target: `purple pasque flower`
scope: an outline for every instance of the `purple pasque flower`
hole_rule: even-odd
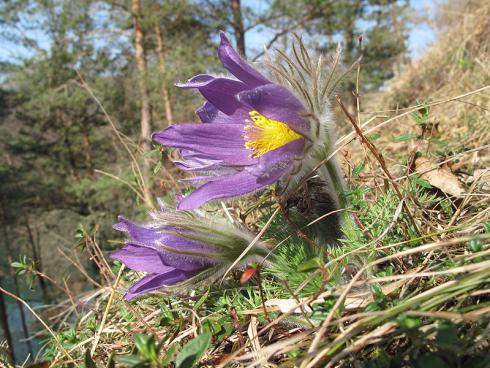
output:
[[[151,213],[152,220],[148,224],[138,225],[122,217],[118,217],[120,222],[114,225],[114,229],[128,233],[130,239],[126,243],[124,247],[112,253],[110,257],[117,260],[134,270],[148,273],[128,289],[125,296],[128,301],[143,294],[159,289],[163,289],[170,292],[183,291],[201,284],[212,282],[222,275],[228,268],[242,253],[254,238],[253,234],[218,220],[212,220],[195,213],[165,209],[163,205],[160,211]],[[262,260],[268,251],[261,243],[257,243],[246,256],[236,267],[240,267],[248,262]]]
[[[198,75],[178,87],[197,89],[207,101],[196,112],[202,123],[198,124],[178,124],[153,134],[152,138],[163,145],[180,149],[183,161],[175,163],[183,170],[207,174],[190,179],[204,183],[180,202],[178,208],[184,210],[195,209],[212,200],[235,197],[254,192],[274,183],[288,175],[295,169],[295,163],[302,159],[310,134],[310,121],[302,102],[288,89],[271,81],[249,65],[237,54],[224,34],[220,33],[221,41],[218,51],[218,56],[222,64],[236,79],[206,75]]]

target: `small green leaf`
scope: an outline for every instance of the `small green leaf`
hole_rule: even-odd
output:
[[[441,146],[446,146],[448,145],[448,141],[446,140],[434,138],[431,138],[430,142]]]
[[[179,344],[175,343],[168,347],[168,348],[161,362],[161,364],[165,367],[169,365],[171,363],[175,361],[175,358],[179,350],[180,346]]]
[[[360,173],[364,170],[366,164],[366,160],[363,160],[360,164],[355,167],[354,168],[352,172],[352,176],[354,177],[358,177]]]
[[[378,277],[384,277],[393,275],[393,268],[390,264],[390,266],[388,266],[384,269],[379,271],[377,274]]]
[[[304,272],[313,270],[317,269],[323,265],[322,261],[318,256],[314,258],[310,259],[300,264],[297,269],[298,272]]]
[[[421,324],[421,320],[419,318],[411,317],[406,315],[402,315],[397,318],[397,321],[401,328],[406,329],[412,329],[417,327]]]
[[[432,185],[426,180],[416,175],[413,176],[413,181],[418,185],[422,187],[427,189],[431,189],[432,187]]]
[[[173,313],[167,312],[163,314],[162,315],[160,319],[160,326],[169,326],[175,323],[175,320],[172,314]]]
[[[193,307],[194,312],[195,311],[199,309],[201,305],[205,302],[209,295],[210,290],[208,287],[208,289],[195,304]]]
[[[384,297],[385,297],[383,293],[380,285],[378,284],[372,284],[370,288],[372,293],[376,300],[377,299],[384,299]]]
[[[291,358],[296,358],[300,356],[301,352],[299,349],[295,349],[295,350],[290,351],[286,354]]]
[[[150,336],[142,334],[135,334],[133,338],[135,342],[136,347],[141,355],[143,357],[148,360],[153,362],[157,360],[157,354],[156,350],[155,343],[153,336]]]
[[[370,141],[374,141],[380,138],[381,137],[381,133],[377,132],[376,132],[372,134],[367,136],[367,139]]]
[[[143,354],[146,349],[146,346],[148,342],[151,337],[147,335],[141,334],[134,334],[133,338],[135,342],[135,345],[139,352]]]
[[[159,151],[158,149],[154,149],[143,153],[142,157],[148,157],[154,154],[154,153],[158,153]]]
[[[410,133],[408,134],[401,135],[397,137],[392,138],[394,139],[392,140],[397,143],[400,142],[409,141],[414,139],[418,137],[417,136],[415,133]]]
[[[135,355],[129,355],[125,356],[117,356],[114,358],[115,362],[129,368],[130,367],[136,367],[145,363],[145,360]]]
[[[480,240],[476,239],[473,239],[469,241],[468,247],[470,250],[470,251],[474,253],[479,252],[483,250],[483,244]]]
[[[154,174],[157,174],[160,170],[162,166],[162,165],[161,161],[158,161],[156,166],[155,167],[153,171]]]
[[[419,125],[424,123],[423,117],[418,113],[416,112],[412,112],[411,114],[410,112],[410,117],[417,123],[415,124],[419,124]]]
[[[97,366],[95,362],[93,360],[90,354],[90,351],[88,350],[86,350],[84,357],[84,362],[85,368],[97,368]]]
[[[486,222],[483,223],[485,233],[490,233],[490,221],[488,221]]]
[[[193,367],[198,363],[202,356],[208,348],[211,342],[211,333],[205,332],[190,341],[185,345],[177,356],[175,362],[175,368],[189,368]]]
[[[380,306],[379,308],[378,304],[373,302],[367,305],[364,310],[366,312],[371,312],[380,310]]]

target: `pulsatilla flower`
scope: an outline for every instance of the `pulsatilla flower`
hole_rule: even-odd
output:
[[[312,140],[312,128],[308,110],[300,99],[287,88],[268,79],[243,60],[232,47],[225,35],[221,32],[221,41],[218,51],[218,56],[222,64],[236,79],[206,75],[198,75],[178,87],[197,89],[207,101],[196,112],[202,123],[198,124],[178,124],[153,134],[152,138],[163,145],[180,149],[183,161],[175,163],[183,170],[205,173],[206,175],[187,180],[204,182],[201,186],[181,201],[178,208],[185,210],[197,208],[207,202],[218,199],[236,197],[257,191],[286,177],[297,170],[296,165],[303,160],[308,142]]]
[[[246,231],[217,220],[212,220],[195,213],[165,209],[163,205],[160,211],[151,213],[152,220],[148,224],[138,225],[122,217],[113,228],[127,233],[130,238],[123,248],[112,253],[111,257],[121,262],[131,269],[149,273],[127,290],[125,298],[129,300],[154,290],[161,289],[170,292],[181,292],[198,285],[212,282],[221,276],[241,254],[253,240],[254,236]],[[236,266],[241,267],[249,262],[261,261],[268,251],[261,243],[257,243]]]

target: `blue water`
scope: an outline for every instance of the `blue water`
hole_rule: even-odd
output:
[[[14,347],[14,353],[17,364],[24,362],[29,356],[28,344],[25,340],[22,328],[21,318],[18,303],[7,301],[6,309],[7,308],[8,321]],[[37,322],[34,316],[24,307],[24,311],[29,335],[32,338],[33,331],[35,331],[35,323]],[[40,343],[39,339],[35,338],[30,340],[34,356],[39,353]],[[35,303],[29,303],[32,308],[41,306],[43,304],[34,302]]]
[[[39,331],[39,323],[32,313],[24,306],[23,307],[26,323],[34,357],[29,357],[29,345],[25,340],[24,334],[22,328],[21,316],[18,303],[13,299],[4,294],[4,300],[6,304],[6,309],[10,333],[11,333],[15,359],[17,364],[22,364],[26,359],[31,358],[27,361],[33,362],[41,347],[41,340],[33,337],[35,331]],[[41,292],[35,281],[33,285],[26,284],[26,278],[18,277],[19,287],[21,291],[20,297],[28,303],[31,308],[35,309],[43,305]],[[1,279],[1,286],[15,295],[15,288],[12,277],[7,277]],[[3,339],[3,332],[0,328],[0,334],[2,341]],[[7,268],[0,265],[0,270],[3,271]]]

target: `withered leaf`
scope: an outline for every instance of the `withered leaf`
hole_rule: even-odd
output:
[[[454,174],[448,166],[441,166],[435,161],[425,157],[418,157],[415,162],[416,171],[420,177],[424,179],[434,187],[439,189],[448,195],[457,196],[464,194],[466,190],[464,186]]]

